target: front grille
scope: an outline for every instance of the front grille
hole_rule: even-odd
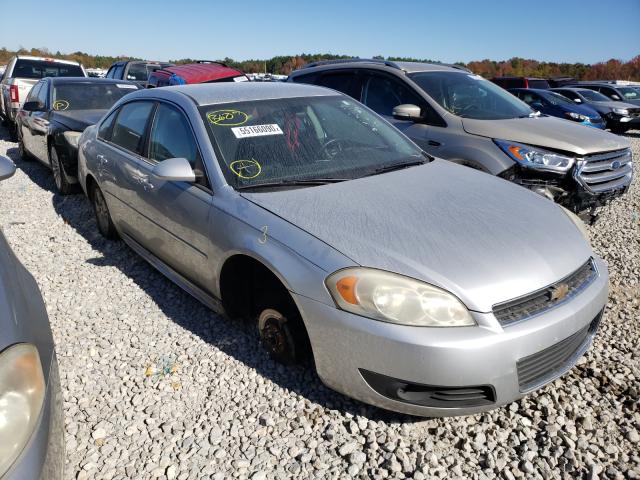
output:
[[[519,390],[525,392],[532,390],[558,377],[570,369],[581,355],[585,352],[596,333],[602,313],[601,311],[591,323],[569,337],[541,351],[517,361],[517,367]]]
[[[640,108],[635,108],[637,109],[629,109],[629,115],[627,116],[634,118],[639,118],[640,116]]]
[[[379,394],[394,400],[410,404],[435,408],[470,408],[494,404],[496,400],[495,389],[490,385],[462,386],[438,386],[421,384],[410,382],[360,368],[360,373],[369,386]]]
[[[561,304],[573,298],[588,286],[597,276],[597,271],[591,259],[567,277],[549,286],[525,296],[493,306],[493,313],[502,326],[508,326],[544,312]]]
[[[632,154],[630,149],[626,149],[611,152],[589,155],[578,160],[577,166],[575,172],[575,178],[587,191],[594,194],[601,193],[625,187],[629,185],[631,180],[633,165],[632,160]]]

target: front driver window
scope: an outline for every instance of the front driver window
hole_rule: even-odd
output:
[[[183,114],[175,108],[165,104],[160,104],[157,109],[154,121],[150,131],[149,150],[148,157],[152,160],[158,162],[171,158],[186,158],[189,162],[197,175],[203,176],[204,175],[202,162],[193,133]],[[204,185],[207,182],[197,182]]]
[[[421,98],[404,85],[397,80],[381,76],[372,76],[367,83],[364,99],[364,103],[370,108],[380,115],[391,116],[395,107],[402,104],[413,104],[422,108],[424,103]]]

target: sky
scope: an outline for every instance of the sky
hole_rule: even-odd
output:
[[[502,60],[516,56],[544,61],[593,63],[613,58],[628,60],[640,53],[640,0],[552,0],[518,1],[496,0],[422,0],[321,0],[312,2],[304,0],[226,0],[129,0],[85,1],[67,0],[20,0],[18,17],[39,24],[29,28],[25,22],[5,19],[0,30],[0,45],[10,49],[40,47],[65,53],[81,51],[93,54],[133,56],[152,60],[232,58],[242,60],[303,53],[327,53],[369,57],[376,55],[424,58],[447,62],[489,59]],[[0,5],[6,8],[9,0],[0,0]]]

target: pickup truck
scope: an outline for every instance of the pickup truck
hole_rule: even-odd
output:
[[[58,59],[19,55],[12,58],[8,64],[0,82],[0,115],[8,127],[12,139],[16,140],[15,118],[31,89],[43,77],[86,77],[87,75],[82,65],[77,62]]]

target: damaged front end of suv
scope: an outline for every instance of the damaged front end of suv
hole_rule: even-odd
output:
[[[560,204],[581,216],[584,220],[591,221],[595,220],[595,209],[604,205],[612,199],[625,193],[631,184],[633,173],[633,161],[631,149],[625,148],[612,151],[585,155],[576,155],[569,152],[560,152],[529,145],[497,139],[493,139],[497,146],[515,162],[513,166],[502,173],[501,177],[525,187]]]

